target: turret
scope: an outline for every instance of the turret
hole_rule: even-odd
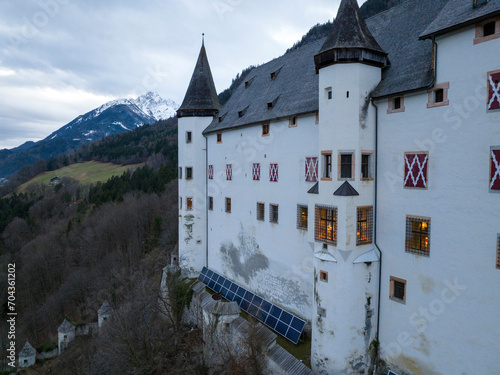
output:
[[[316,194],[310,194],[309,212],[314,212],[314,233],[310,233],[310,241],[314,242],[314,264],[315,268],[312,346],[312,368],[318,373],[333,373],[347,369],[349,373],[366,373],[370,362],[368,351],[370,344],[375,337],[378,282],[378,259],[373,240],[374,226],[374,183],[375,117],[370,102],[370,92],[380,83],[382,70],[388,63],[387,55],[369,31],[361,14],[356,0],[342,0],[330,33],[321,49],[314,57],[319,80],[319,188]]]
[[[218,113],[220,106],[205,47],[203,42],[191,80],[184,99],[178,111],[178,150],[179,172],[179,264],[189,276],[197,276],[206,262],[207,247],[206,230],[207,217],[206,196],[206,176],[207,172],[206,159],[206,141],[202,133]]]

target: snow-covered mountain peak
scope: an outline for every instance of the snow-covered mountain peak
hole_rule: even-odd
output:
[[[134,102],[142,111],[158,120],[163,120],[168,118],[174,116],[176,112],[179,107],[175,102],[169,99],[163,99],[158,93],[154,92],[149,92],[145,94],[138,97]]]

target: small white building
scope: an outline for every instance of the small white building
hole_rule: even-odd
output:
[[[36,356],[37,352],[36,351],[29,342],[27,340],[22,350],[20,351],[19,356],[19,367],[22,368],[29,367],[35,364],[36,360]]]
[[[104,301],[102,305],[98,311],[98,327],[101,328],[106,322],[106,321],[110,320],[113,312],[113,310],[111,306],[108,302],[109,301]]]
[[[307,321],[305,329],[312,337],[311,364],[317,374],[368,374],[376,361],[401,374],[497,374],[500,355],[498,315],[500,300],[495,289],[485,287],[500,284],[500,0],[409,0],[364,21],[355,0],[343,0],[329,34],[249,71],[228,102],[220,106],[203,44],[185,99],[179,110],[179,265],[196,277],[204,267],[222,277],[236,289],[250,293],[256,318],[277,331],[287,332],[292,326],[279,327],[261,301]],[[246,304],[234,291],[227,291],[229,299]],[[212,278],[212,287],[225,288]]]
[[[66,349],[70,342],[74,341],[76,334],[76,330],[74,325],[72,324],[65,318],[63,322],[59,328],[58,329],[58,342],[59,354],[60,354]]]

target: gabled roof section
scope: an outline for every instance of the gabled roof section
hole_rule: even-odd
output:
[[[449,0],[408,0],[388,10],[378,14],[366,20],[367,26],[382,48],[389,53],[391,65],[383,70],[381,82],[371,96],[378,98],[429,88],[434,84],[433,55],[433,45],[431,40],[419,40],[419,36],[443,9]],[[472,8],[472,0],[470,2]]]
[[[202,44],[201,50],[188,88],[182,104],[177,112],[179,118],[190,116],[198,116],[202,117],[207,116],[216,116],[221,107],[219,101],[208,60],[207,54],[204,44]]]
[[[491,17],[500,14],[500,0],[489,0],[486,4],[475,7],[474,6],[473,0],[455,0],[453,1],[449,1],[448,3],[437,16],[433,22],[426,28],[420,36],[423,39],[446,33],[462,27],[467,26]]]
[[[368,28],[361,14],[356,0],[342,0],[338,12],[336,19],[333,23],[331,31],[321,49],[315,57],[316,68],[318,69],[340,62],[360,62],[383,67],[388,65],[387,54],[374,37]]]
[[[252,79],[246,81],[251,83],[246,86],[244,81],[236,88],[221,112],[226,114],[219,123],[219,117],[207,127],[204,132],[206,134],[227,129],[243,127],[268,121],[306,113],[315,113],[318,109],[318,83],[313,56],[319,50],[325,39],[323,38],[313,43],[303,46],[265,64],[255,68],[247,75]],[[272,109],[268,109],[268,103],[280,96],[279,100],[275,102]],[[272,73],[279,70],[279,74],[273,81],[270,77]],[[247,107],[244,117],[239,117],[238,112]]]
[[[345,181],[334,193],[335,196],[358,196],[359,194],[349,183],[348,181]]]
[[[30,356],[36,355],[36,351],[33,347],[29,342],[27,340],[22,350],[20,351],[19,356],[20,357],[32,357]]]

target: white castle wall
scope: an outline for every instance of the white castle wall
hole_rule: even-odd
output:
[[[384,255],[381,300],[381,341],[383,358],[396,367],[413,370],[417,374],[452,374],[497,373],[500,353],[496,338],[500,336],[498,317],[500,302],[496,289],[491,286],[500,284],[500,271],[495,268],[496,237],[500,231],[499,196],[488,190],[490,146],[500,146],[500,112],[486,113],[486,72],[500,69],[500,39],[473,45],[474,29],[470,28],[438,39],[437,83],[450,82],[448,106],[427,109],[427,92],[404,96],[405,113],[387,114],[387,100],[377,102],[380,109],[379,194],[378,241]],[[431,217],[431,245],[429,258],[405,252],[405,218],[406,214]],[[428,190],[403,188],[404,155],[408,151],[429,151]],[[389,300],[389,279],[391,275],[407,280],[407,296],[405,305]]]

